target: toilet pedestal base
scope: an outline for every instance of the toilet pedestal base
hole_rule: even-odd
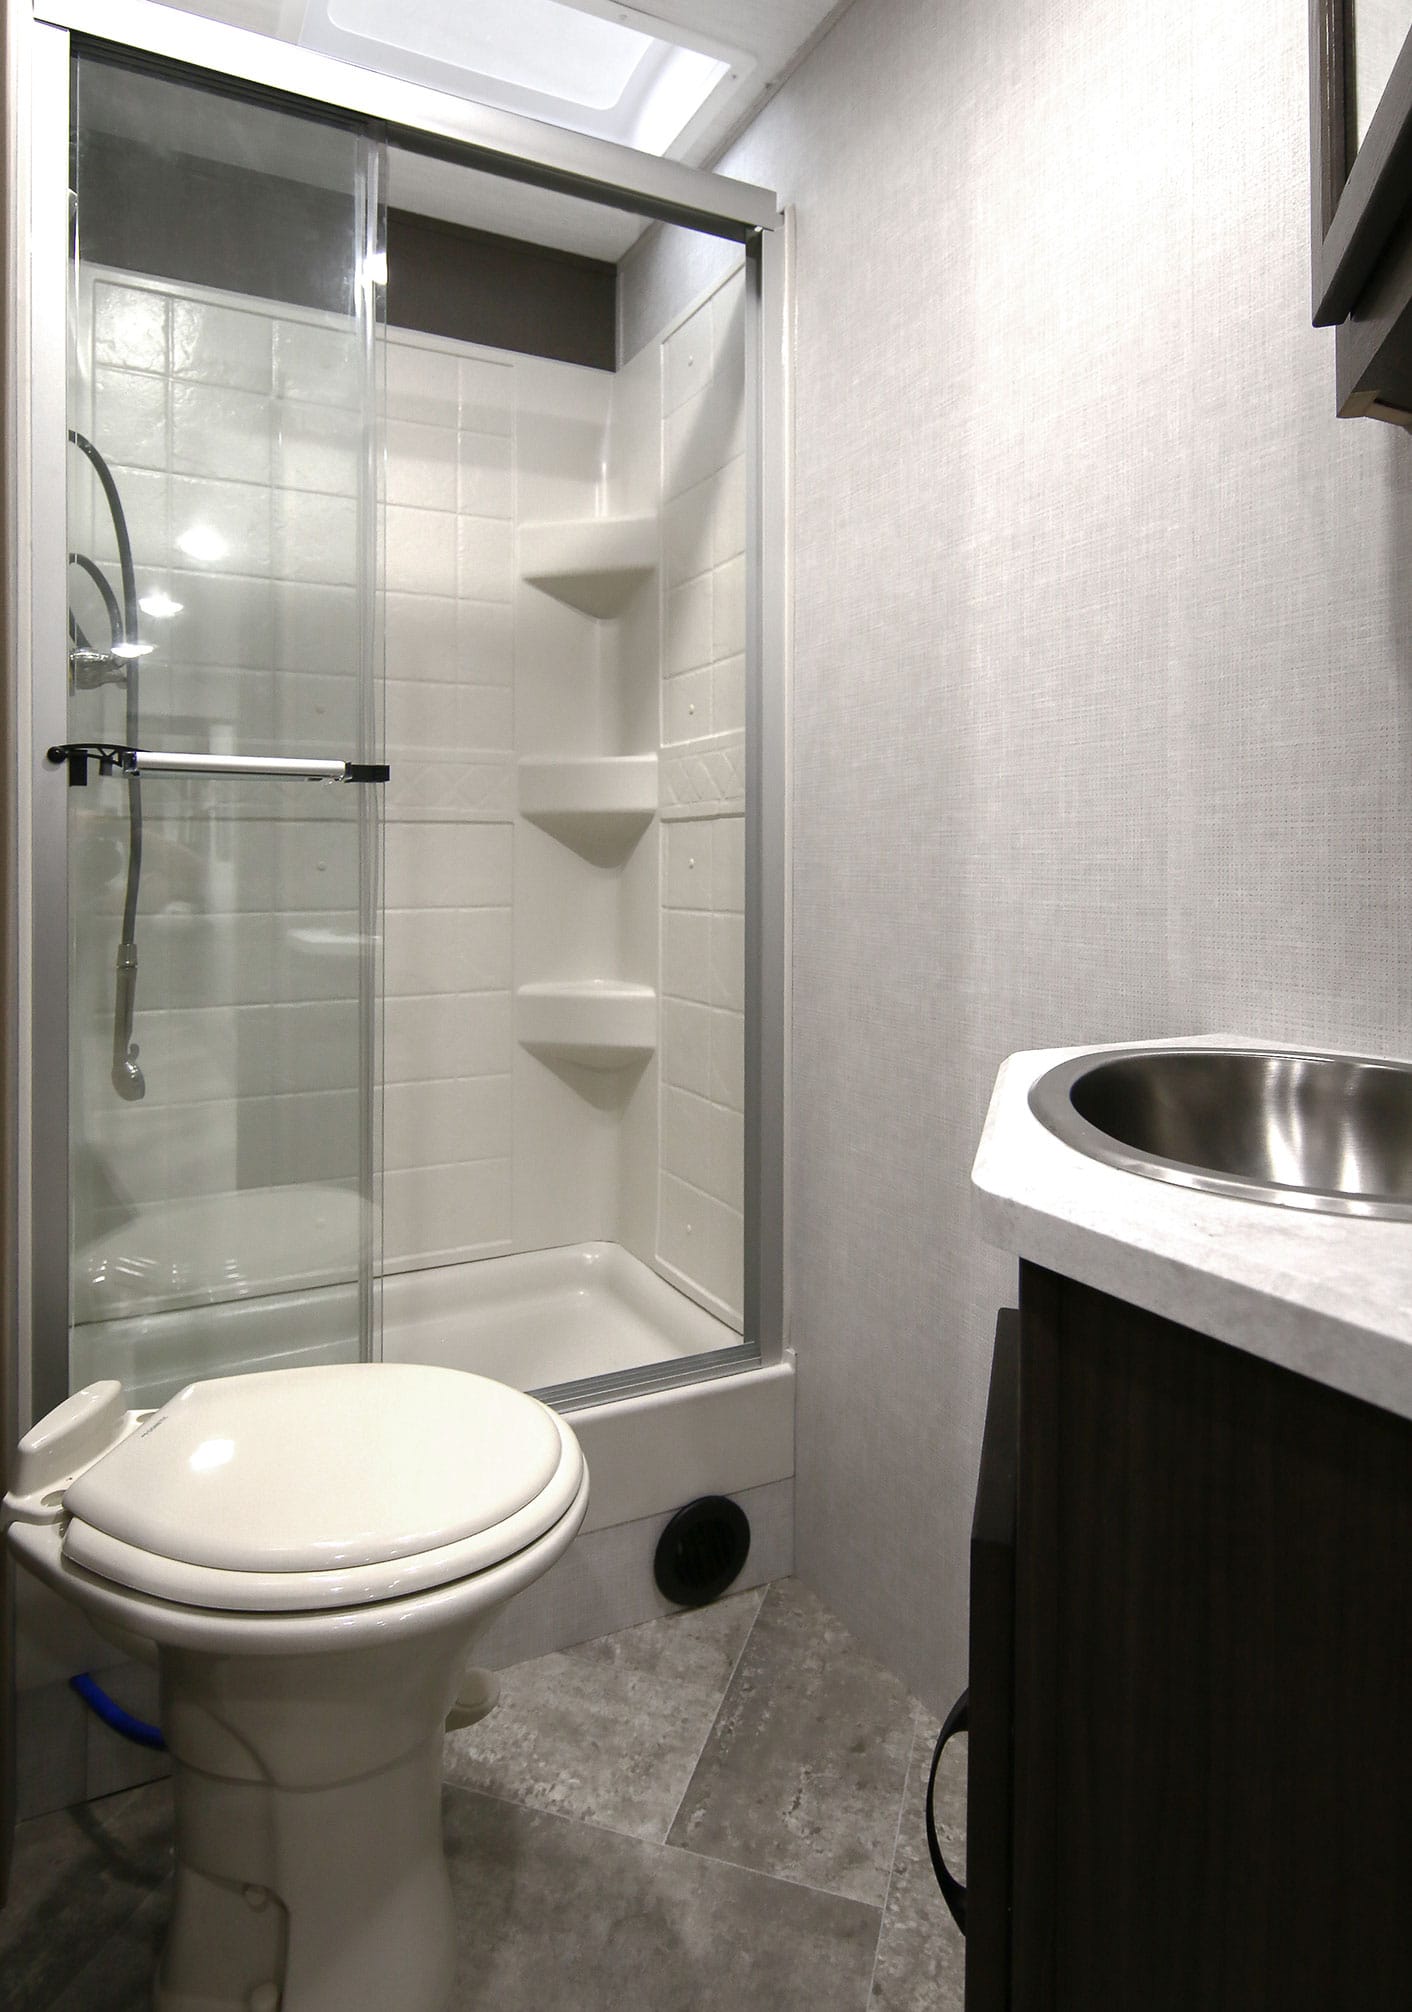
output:
[[[174,1779],[177,1865],[172,1923],[158,1972],[156,2012],[382,2012],[444,2012],[456,1967],[454,1919],[441,1830],[441,1732],[419,1750],[376,1776],[330,1788],[291,1790],[224,1781],[179,1766]]]
[[[163,2012],[444,2012],[455,1975],[455,1929],[441,1821],[442,1728],[475,1638],[494,1615],[447,1635],[318,1658],[224,1657],[162,1651],[163,1722],[174,1761],[176,1875],[172,1924],[159,1968],[154,2005]]]

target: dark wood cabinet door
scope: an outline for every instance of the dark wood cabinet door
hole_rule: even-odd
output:
[[[1096,1292],[1023,1266],[1016,1618],[1014,2007],[1021,2012],[1405,2012],[1412,2002],[1412,1437],[1408,1423]]]

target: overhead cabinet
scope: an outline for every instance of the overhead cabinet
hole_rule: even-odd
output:
[[[1311,183],[1313,314],[1314,325],[1336,327],[1336,406],[1340,416],[1370,416],[1412,426],[1412,98],[1412,11],[1377,0],[1310,0]]]

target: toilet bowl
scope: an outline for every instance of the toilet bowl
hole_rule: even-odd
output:
[[[150,1645],[159,1660],[162,1726],[174,1765],[176,1888],[153,2003],[165,2012],[442,2012],[451,1989],[457,1948],[440,1821],[441,1736],[477,1638],[511,1598],[553,1565],[577,1532],[587,1508],[588,1471],[571,1429],[552,1411],[526,1395],[465,1372],[399,1364],[355,1364],[264,1372],[192,1384],[156,1412],[127,1412],[119,1383],[92,1384],[43,1419],[21,1443],[4,1511],[16,1559],[115,1638]]]

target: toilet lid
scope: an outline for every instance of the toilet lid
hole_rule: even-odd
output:
[[[549,1528],[568,1509],[582,1481],[582,1458],[571,1433],[547,1407],[522,1393],[469,1373],[404,1364],[349,1364],[264,1372],[191,1384],[78,1477],[65,1492],[65,1556],[118,1582],[196,1605],[249,1608],[330,1606],[393,1597],[496,1564]]]

